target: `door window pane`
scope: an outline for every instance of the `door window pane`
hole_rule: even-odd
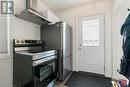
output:
[[[99,21],[100,23],[99,19],[94,19],[96,20],[91,20],[83,21],[82,24],[82,33],[83,37],[82,35],[83,39],[83,46],[99,46],[100,42],[99,44]]]

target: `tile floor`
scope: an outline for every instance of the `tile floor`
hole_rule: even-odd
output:
[[[65,83],[69,78],[71,76],[73,72],[71,72],[71,73],[68,77],[64,82],[60,82],[60,81],[57,82],[55,87],[68,87],[64,85]]]
[[[62,82],[57,82],[55,87],[66,87],[68,86],[64,86],[64,82],[60,83]]]

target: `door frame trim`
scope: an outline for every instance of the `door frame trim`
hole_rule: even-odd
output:
[[[109,63],[112,63],[112,53],[111,53],[110,57],[111,56],[110,60],[109,58],[108,60],[107,54],[109,54],[106,48],[107,48],[106,43],[107,43],[106,40],[107,34],[106,33],[106,29],[107,29],[105,25],[106,25],[106,19],[105,21],[106,17],[105,13],[102,13],[100,14],[91,15],[85,16],[76,16],[75,19],[76,28],[74,29],[76,29],[74,33],[75,33],[75,38],[76,36],[75,41],[76,45],[75,46],[75,57],[76,57],[74,61],[74,67],[75,65],[74,69],[75,71],[79,71],[79,66],[78,57],[79,57],[78,53],[79,55],[78,50],[78,42],[77,44],[79,33],[78,35],[78,31],[79,23],[78,25],[79,18],[84,17],[94,16],[98,15],[102,15],[103,14],[104,16],[104,43],[105,41],[104,46],[104,73],[105,77],[112,77],[112,64]],[[113,36],[110,36],[110,40],[112,44],[112,38],[111,37]],[[112,46],[110,49],[111,51],[112,52]],[[111,28],[110,31],[112,31]]]

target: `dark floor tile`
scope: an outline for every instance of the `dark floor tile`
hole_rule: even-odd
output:
[[[65,84],[67,87],[112,87],[111,83],[111,79],[109,78],[108,78],[98,75],[94,74],[96,75],[87,73],[79,72],[74,72]]]

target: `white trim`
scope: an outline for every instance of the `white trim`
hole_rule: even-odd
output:
[[[8,35],[7,38],[8,43],[7,41],[8,45],[7,47],[8,47],[7,51],[8,49],[8,53],[9,55],[13,53],[13,34],[14,22],[13,24],[14,20],[14,16],[12,15],[7,15],[7,32],[8,30],[7,34]]]
[[[75,61],[75,66],[74,64],[75,68],[75,71],[79,71],[78,64],[79,66],[78,59],[78,42],[77,44],[78,40],[78,21],[79,17],[76,17],[76,24],[75,22],[76,26],[75,35],[76,39],[75,37],[75,44],[76,42],[75,46],[76,44],[75,49],[75,58],[76,56]]]
[[[10,28],[11,30],[10,25],[10,20],[8,15],[7,17],[7,51],[10,55]]]

